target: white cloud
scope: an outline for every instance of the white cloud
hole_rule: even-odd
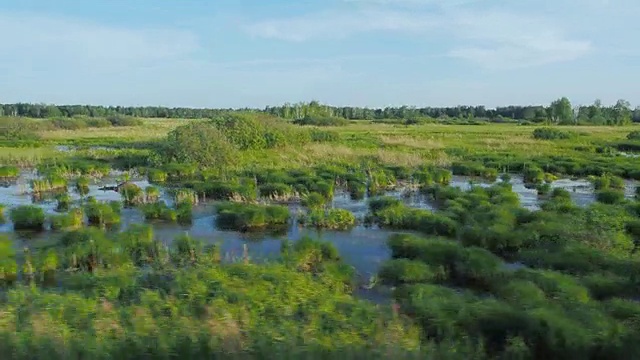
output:
[[[574,60],[586,54],[593,47],[589,41],[578,38],[573,38],[565,34],[559,21],[531,15],[492,9],[471,11],[466,5],[478,1],[468,0],[457,0],[452,3],[439,0],[343,0],[350,2],[389,5],[384,9],[367,7],[354,9],[329,11],[290,18],[271,19],[257,22],[247,27],[247,31],[254,36],[277,40],[297,42],[316,40],[343,40],[355,35],[374,32],[385,32],[419,37],[433,41],[437,39],[448,48],[447,54],[453,57],[468,60],[487,68],[513,68],[534,66],[557,62]],[[411,11],[394,6],[400,3],[425,5],[432,4],[439,5],[437,10],[415,9]]]
[[[330,11],[291,18],[275,19],[260,21],[249,25],[245,28],[252,36],[288,41],[299,42],[322,39],[340,39],[360,33],[376,31],[409,32],[418,33],[437,26],[441,21],[432,16],[425,14],[414,16],[403,12],[371,10],[363,10],[355,12],[344,12]]]

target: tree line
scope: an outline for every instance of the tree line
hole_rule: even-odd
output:
[[[563,97],[546,106],[509,106],[490,109],[483,106],[427,107],[420,108],[407,106],[379,108],[353,107],[340,107],[325,105],[315,101],[291,104],[287,103],[280,106],[269,106],[263,109],[244,108],[240,109],[174,108],[155,106],[130,107],[116,106],[66,105],[32,104],[27,103],[5,104],[0,105],[0,116],[13,116],[43,118],[86,116],[91,117],[125,116],[155,118],[213,118],[222,114],[236,111],[241,112],[261,112],[287,119],[301,119],[309,117],[341,118],[351,120],[371,120],[394,119],[403,120],[452,118],[457,119],[480,119],[490,121],[504,121],[509,120],[541,123],[611,125],[621,125],[633,122],[640,122],[640,107],[632,109],[628,101],[622,100],[611,106],[604,106],[598,99],[592,105],[573,106],[567,97]]]

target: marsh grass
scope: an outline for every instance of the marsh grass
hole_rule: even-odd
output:
[[[77,229],[81,228],[84,224],[84,212],[80,208],[71,209],[67,214],[54,215],[50,216],[49,220],[51,224],[51,230],[70,230]]]
[[[10,217],[15,230],[35,230],[37,231],[44,230],[45,218],[45,214],[43,209],[37,206],[29,205],[24,205],[22,206],[16,207],[10,210]]]

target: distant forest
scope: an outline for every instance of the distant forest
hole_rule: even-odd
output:
[[[480,106],[428,107],[419,108],[406,106],[381,108],[339,107],[324,105],[316,101],[305,103],[287,104],[259,109],[244,108],[240,109],[219,109],[173,108],[153,106],[135,107],[111,106],[33,104],[23,103],[0,105],[0,116],[13,116],[39,118],[72,117],[81,116],[95,117],[126,116],[152,118],[212,118],[229,111],[261,112],[287,119],[300,119],[312,117],[339,118],[351,120],[394,120],[417,121],[447,119],[476,120],[495,122],[505,122],[512,121],[537,123],[542,122],[564,124],[622,125],[640,121],[640,107],[632,109],[628,101],[620,100],[613,106],[604,106],[597,100],[591,105],[574,107],[567,98],[561,98],[546,106],[509,106],[490,109]]]

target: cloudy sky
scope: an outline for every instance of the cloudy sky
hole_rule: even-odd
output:
[[[308,0],[292,1],[270,0],[94,0],[4,0],[0,4],[0,102],[36,102],[65,104],[152,105],[203,107],[259,107],[314,99],[335,105],[382,106],[409,104],[419,106],[545,104],[563,95],[577,103],[590,103],[597,98],[608,104],[621,98],[640,106],[640,26],[636,20],[640,12],[640,0]]]

